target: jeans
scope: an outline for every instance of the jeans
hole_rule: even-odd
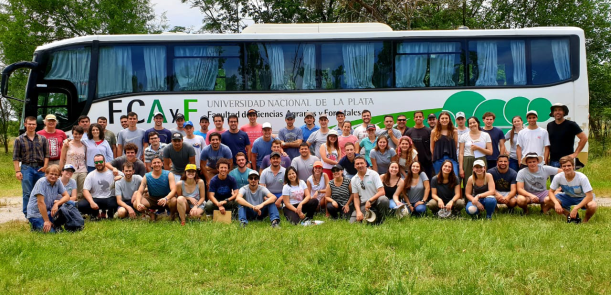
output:
[[[411,206],[414,207],[414,211],[410,213],[413,215],[416,215],[421,216],[425,214],[427,209],[426,205],[425,204],[421,204],[417,206],[413,206],[417,203],[410,203]],[[389,204],[389,208],[392,210],[397,208],[398,207],[393,199],[390,199]]]
[[[33,231],[43,231],[44,224],[44,220],[41,216],[40,218],[30,218],[28,219],[30,223],[32,232]],[[54,220],[51,215],[51,212],[47,212],[50,223],[51,222],[55,221]],[[49,232],[51,233],[55,233],[55,230],[53,226],[52,226]]]
[[[32,167],[28,165],[22,164],[21,169],[22,176],[23,178],[21,182],[23,195],[22,196],[23,205],[22,208],[23,214],[27,216],[27,207],[29,200],[31,192],[34,186],[39,179],[45,177],[44,172],[38,172],[39,167]]]
[[[492,215],[494,212],[496,208],[497,202],[496,198],[486,197],[487,198],[479,199],[479,201],[484,207],[486,211],[486,217],[491,220]],[[471,203],[473,202],[468,202],[466,206],[466,213],[473,216],[479,214],[479,210],[476,206]]]
[[[515,171],[518,172],[520,169],[520,165],[518,160],[516,159],[510,158],[509,161],[509,167]]]
[[[248,223],[248,220],[262,220],[269,215],[271,221],[277,220],[280,221],[279,211],[274,203],[269,204],[261,209],[261,215],[259,215],[251,208],[245,207],[240,205],[238,210],[238,214],[240,222]]]
[[[439,159],[434,162],[433,161],[433,166],[435,175],[437,175],[439,172],[441,168],[443,163],[445,160],[449,160],[451,161],[453,165],[453,169],[456,176],[459,177],[459,166],[457,162],[448,156],[444,154],[443,158]]]
[[[107,215],[108,219],[114,218],[114,215],[118,208],[116,197],[112,196],[108,198],[93,198],[93,202],[97,203],[99,210],[97,210],[93,210],[89,202],[85,199],[78,201],[78,210],[83,214],[88,214],[92,217],[97,217],[100,210],[109,210]]]

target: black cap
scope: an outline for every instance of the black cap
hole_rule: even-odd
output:
[[[334,171],[340,170],[344,170],[344,169],[341,165],[337,164],[335,165],[331,168],[332,173]]]
[[[252,114],[252,113],[257,114],[257,111],[254,109],[250,109],[247,111],[247,115]]]
[[[340,110],[339,109],[336,113],[336,117],[338,114],[342,114],[345,115],[344,111]]]
[[[295,114],[289,111],[288,110],[285,116],[285,119],[293,119],[295,118]]]
[[[181,119],[184,120],[185,118],[184,114],[180,113],[179,112],[176,116],[176,120],[177,120]]]
[[[179,132],[174,132],[172,135],[172,140],[181,140],[182,142],[183,138],[183,135]]]
[[[200,122],[205,119],[206,120],[208,120],[209,122],[209,120],[208,116],[204,115],[202,115],[199,120]]]
[[[429,114],[428,116],[428,119],[436,118],[435,119],[437,118],[435,114],[431,113],[433,114]]]

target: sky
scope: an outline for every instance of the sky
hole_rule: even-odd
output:
[[[165,11],[170,29],[176,26],[182,26],[188,28],[193,27],[196,31],[200,29],[202,25],[203,15],[198,8],[191,8],[188,3],[182,3],[181,0],[151,0],[155,11],[156,15],[160,15]]]

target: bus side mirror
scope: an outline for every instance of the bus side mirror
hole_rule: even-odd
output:
[[[14,71],[21,68],[28,68],[32,70],[38,67],[38,62],[19,62],[10,65],[5,68],[2,72],[2,78],[0,86],[0,95],[3,97],[21,102],[24,102],[24,100],[8,96],[8,85],[10,76],[12,73]]]

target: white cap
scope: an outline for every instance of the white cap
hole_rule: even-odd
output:
[[[455,117],[456,118],[466,118],[465,115],[465,113],[463,112],[458,112]]]
[[[531,115],[529,114],[533,114],[538,117],[538,113],[534,110],[531,110],[527,112],[526,116]]]
[[[262,129],[269,128],[271,129],[272,127],[271,123],[267,122],[266,122],[262,124]]]
[[[480,159],[475,161],[474,160],[473,167],[478,166],[484,167],[486,166],[484,161]]]
[[[328,131],[327,136],[327,137],[333,135],[337,136],[338,134],[338,132],[336,130],[332,129]]]

